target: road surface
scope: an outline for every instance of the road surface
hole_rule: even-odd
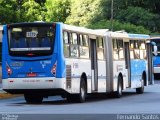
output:
[[[24,99],[23,97],[19,97],[7,99],[0,100],[0,113],[15,113],[19,114],[23,113],[28,114],[118,114],[129,113],[127,114],[134,113],[160,113],[160,83],[146,87],[145,88],[145,93],[143,94],[137,94],[135,93],[135,89],[131,89],[124,92],[122,97],[117,99],[118,98],[111,98],[107,97],[104,95],[97,96],[97,95],[90,96],[88,97],[86,102],[81,104],[82,103],[67,103],[67,101],[58,96],[52,97],[47,98],[49,99],[44,99],[44,102],[41,104],[26,104]]]

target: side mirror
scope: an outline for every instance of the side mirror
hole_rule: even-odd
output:
[[[155,44],[153,47],[153,55],[157,56],[158,52],[157,54],[157,46]]]

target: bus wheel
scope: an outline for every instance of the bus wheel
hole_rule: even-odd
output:
[[[24,94],[24,97],[27,103],[32,104],[38,104],[42,103],[43,99],[43,97],[42,96],[38,96],[34,95]]]
[[[136,93],[139,94],[143,94],[144,92],[144,80],[142,80],[142,86],[140,88],[136,88]]]
[[[118,77],[118,82],[117,91],[115,92],[115,96],[116,98],[120,98],[122,95],[122,78],[120,77]]]
[[[84,81],[82,77],[80,85],[80,93],[78,94],[68,94],[67,97],[67,101],[70,102],[77,102],[81,103],[85,102],[87,91],[87,89],[85,81]]]
[[[86,82],[85,84],[84,78],[81,79],[80,88],[80,92],[78,96],[78,102],[82,103],[85,102],[86,98],[87,90]]]

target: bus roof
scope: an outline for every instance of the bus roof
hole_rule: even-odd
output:
[[[156,39],[160,39],[160,36],[153,36],[155,37],[151,36],[150,38],[151,40]]]
[[[129,40],[130,39],[149,39],[151,37],[149,35],[143,34],[134,34],[128,33]]]
[[[80,33],[88,34],[93,35],[104,36],[105,34],[108,30],[109,29],[99,29],[93,30],[95,29],[90,29],[83,27],[75,26],[71,25],[63,24],[63,29],[65,30],[72,31]]]
[[[110,32],[111,37],[116,38],[128,38],[128,34],[126,32],[122,32],[117,31],[113,32]]]

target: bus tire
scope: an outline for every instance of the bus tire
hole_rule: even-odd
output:
[[[41,96],[32,95],[24,94],[24,97],[27,103],[30,104],[38,104],[42,103],[43,99],[43,97]]]
[[[86,98],[87,90],[86,82],[85,84],[84,78],[81,78],[80,88],[80,92],[78,96],[78,100],[77,98],[78,102],[82,103],[85,102]]]
[[[117,91],[115,92],[115,96],[116,98],[120,98],[122,95],[122,79],[119,75],[118,80]]]
[[[81,103],[85,102],[86,98],[87,90],[86,84],[83,78],[81,79],[80,88],[80,93],[78,94],[68,94],[67,97],[67,101],[70,103],[75,103],[76,102]]]
[[[143,94],[144,92],[144,80],[142,78],[142,86],[140,88],[136,88],[136,93],[139,94]]]

